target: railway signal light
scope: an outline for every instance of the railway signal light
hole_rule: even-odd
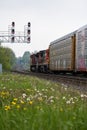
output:
[[[14,36],[12,37],[11,38],[11,39],[12,44],[15,40]]]
[[[30,43],[30,37],[28,37],[27,40],[28,43]]]
[[[12,22],[12,27],[15,27],[15,22]]]
[[[29,23],[28,21],[28,27],[32,26],[31,25],[30,21]]]
[[[30,43],[30,39],[31,41],[30,37],[31,29],[30,31],[31,24],[32,23],[28,22],[27,29],[27,43]]]
[[[11,42],[15,42],[15,22],[12,22],[11,33]]]

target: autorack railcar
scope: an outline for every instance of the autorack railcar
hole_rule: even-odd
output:
[[[31,55],[31,71],[47,72],[49,71],[57,73],[60,72],[66,73],[67,72],[73,73],[79,72],[84,73],[82,72],[87,72],[87,25],[85,25],[77,30],[56,40],[50,43],[49,48],[49,49],[41,51],[38,52],[38,53]]]
[[[51,43],[49,48],[51,49],[49,51],[50,55],[50,60],[49,69],[52,71],[57,72],[61,72],[59,71],[64,72],[73,72],[75,68],[75,52],[76,36],[76,32],[77,31],[73,32],[67,35],[52,42]]]

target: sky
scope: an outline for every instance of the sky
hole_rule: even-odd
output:
[[[29,51],[31,53],[35,51],[37,51],[44,50],[48,48],[51,42],[67,34],[72,32],[81,27],[87,24],[87,15],[86,17],[87,9],[87,0],[0,0],[0,31],[8,31],[8,25],[10,25],[13,20],[15,23],[15,27],[17,31],[23,31],[24,29],[24,25],[27,25],[28,22],[31,22],[31,42],[30,44],[24,43],[2,43],[2,46],[6,46],[12,49],[17,57],[22,56],[24,56],[23,55],[25,51]]]

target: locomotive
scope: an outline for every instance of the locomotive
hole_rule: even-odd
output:
[[[42,50],[38,52],[35,54],[33,54],[30,56],[31,58],[30,70],[34,72],[52,72],[57,73],[61,72],[65,73],[67,72],[71,73],[82,72],[86,73],[87,71],[87,25],[86,25],[82,27],[73,32],[66,35],[51,42],[48,49],[46,50]]]

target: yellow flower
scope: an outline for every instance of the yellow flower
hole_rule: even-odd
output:
[[[10,110],[12,108],[8,105],[6,105],[5,108],[5,110]]]
[[[16,101],[19,99],[15,98],[12,100]]]
[[[24,106],[23,110],[27,110],[26,106],[25,108]]]
[[[18,110],[20,107],[20,105],[15,106],[17,107]]]
[[[5,92],[3,91],[2,90],[1,95],[5,95]]]
[[[12,101],[12,105],[16,105],[16,102]]]
[[[28,103],[31,105],[34,103],[31,101]]]
[[[19,101],[22,103],[20,104],[24,104],[24,101],[23,100]]]

